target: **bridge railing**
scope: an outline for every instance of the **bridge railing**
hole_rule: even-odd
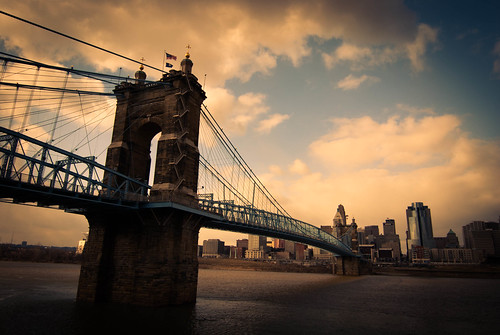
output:
[[[3,127],[0,127],[0,179],[12,183],[21,183],[35,187],[44,187],[53,190],[59,190],[96,197],[119,200],[141,202],[147,201],[149,185],[119,173],[96,162],[94,157],[82,157]],[[102,175],[106,175],[104,181]]]
[[[237,205],[232,202],[216,201],[208,199],[199,199],[200,209],[220,216],[224,219],[228,221],[266,229],[278,231],[292,235],[299,236],[312,240],[320,241],[326,244],[333,245],[338,249],[343,251],[347,254],[353,253],[349,248],[336,238],[330,234],[314,226],[282,214],[268,212],[247,206]]]

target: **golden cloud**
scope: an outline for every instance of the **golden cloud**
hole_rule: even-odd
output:
[[[394,116],[383,122],[378,122],[368,117],[349,119],[335,119],[333,129],[310,144],[311,162],[319,161],[325,166],[302,174],[271,174],[279,168],[275,167],[261,179],[286,209],[290,207],[293,216],[318,226],[330,224],[338,204],[342,203],[351,217],[356,217],[359,226],[378,225],[388,217],[396,219],[398,232],[403,242],[406,229],[405,209],[411,202],[422,201],[431,208],[435,236],[443,236],[451,228],[460,235],[461,227],[473,220],[497,220],[500,211],[500,142],[492,140],[481,140],[471,137],[461,129],[460,119],[452,115],[435,115],[418,118]]]
[[[7,12],[135,59],[145,58],[148,63],[161,68],[164,50],[182,57],[186,44],[192,44],[191,52],[198,73],[207,74],[212,86],[221,86],[227,79],[238,78],[244,81],[256,73],[268,74],[275,67],[278,56],[288,59],[296,66],[300,65],[302,59],[312,53],[306,40],[313,35],[323,40],[338,39],[345,41],[353,48],[371,51],[368,47],[374,45],[410,46],[412,62],[416,62],[424,51],[425,42],[431,40],[429,32],[431,28],[425,29],[416,25],[414,13],[405,7],[403,1],[376,3],[369,1],[346,2],[342,1],[320,1],[308,2],[293,0],[276,2],[264,1],[237,1],[221,0],[208,3],[200,1],[179,2],[175,1],[122,1],[118,4],[93,0],[82,2],[57,1],[46,6],[35,0],[19,2],[8,2],[3,9]],[[67,63],[91,64],[98,69],[116,70],[121,67],[126,71],[135,71],[137,65],[103,52],[4,16],[0,22],[1,37],[8,48],[20,50],[23,56],[41,61]],[[383,51],[378,57],[385,57]]]
[[[209,89],[210,93],[206,103],[210,111],[212,111],[219,124],[223,127],[226,132],[234,136],[244,135],[250,125],[257,121],[258,118],[268,112],[269,108],[266,104],[266,94],[249,92],[239,96],[235,96],[230,90],[223,88],[217,87]],[[269,124],[264,121],[264,125],[260,124],[263,130],[268,130],[277,125],[276,121],[270,120],[276,124]]]
[[[369,84],[379,82],[380,80],[379,78],[372,76],[364,75],[357,77],[351,74],[346,77],[338,82],[337,84],[337,88],[339,88],[343,90],[353,90],[359,88],[360,85],[364,83],[368,83]]]
[[[258,126],[256,129],[257,132],[262,133],[268,133],[274,128],[283,122],[289,119],[290,117],[289,115],[285,114],[280,114],[276,113],[278,114],[273,114],[271,115],[266,119],[260,121]]]

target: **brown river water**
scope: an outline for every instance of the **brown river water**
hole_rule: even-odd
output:
[[[199,269],[198,297],[195,306],[148,308],[107,304],[80,304],[75,302],[80,265],[9,262],[0,262],[0,334],[237,334],[500,334],[500,279],[438,278],[399,276],[382,276],[340,277],[329,274],[292,273]]]

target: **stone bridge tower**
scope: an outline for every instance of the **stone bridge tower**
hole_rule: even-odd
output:
[[[181,71],[172,70],[157,82],[145,82],[146,74],[142,67],[135,75],[135,83],[122,83],[115,88],[117,103],[112,142],[108,148],[106,166],[128,176],[145,181],[149,180],[151,159],[150,154],[151,141],[156,134],[161,133],[158,143],[153,183],[150,195],[150,204],[158,204],[147,208],[114,210],[99,208],[88,210],[86,216],[89,223],[89,236],[84,251],[77,296],[77,300],[91,302],[111,302],[155,306],[172,304],[193,303],[196,299],[198,268],[197,254],[198,234],[202,218],[187,210],[180,210],[167,205],[174,203],[197,209],[196,197],[199,161],[198,143],[200,108],[206,94],[191,71],[193,64],[188,53],[181,63]],[[104,175],[104,182],[111,176]]]
[[[199,161],[198,142],[200,111],[201,104],[206,97],[197,79],[191,72],[193,64],[188,53],[181,63],[181,71],[172,70],[156,83],[144,83],[146,76],[142,68],[135,74],[136,84],[124,83],[116,87],[117,105],[112,141],[107,153],[106,166],[131,177],[147,182],[150,174],[150,149],[151,141],[156,134],[161,133],[158,143],[154,180],[149,201],[171,201],[197,207],[197,203],[192,201],[196,198]]]

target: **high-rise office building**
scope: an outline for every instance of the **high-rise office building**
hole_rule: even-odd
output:
[[[383,235],[379,235],[375,237],[375,243],[377,247],[378,253],[378,260],[381,261],[383,260],[391,262],[392,261],[401,261],[401,250],[400,239],[398,234],[396,234],[395,221],[394,219],[388,219],[383,223]]]
[[[435,244],[433,236],[431,216],[430,209],[421,202],[416,202],[407,208],[406,212],[408,229],[407,232],[407,244],[408,250],[411,250],[413,246],[421,246],[425,248],[434,248]]]
[[[246,250],[245,254],[245,258],[254,259],[263,259],[266,257],[267,241],[267,237],[263,236],[249,234],[248,237],[248,250]]]
[[[339,239],[354,252],[357,253],[359,244],[358,242],[357,225],[353,217],[351,224],[347,224],[347,216],[343,205],[339,204],[335,215],[333,219],[333,225],[331,234]],[[329,232],[328,226],[321,226],[322,230]]]
[[[347,215],[346,217],[344,206],[341,204],[340,204],[337,209],[337,211],[333,219],[333,226],[345,226],[347,223]]]
[[[248,237],[248,249],[249,251],[256,250],[264,250],[267,244],[267,238],[264,236],[255,235],[249,234]]]
[[[368,226],[365,226],[364,229],[364,239],[362,244],[374,244],[376,239],[379,235],[379,229],[378,225],[372,225]]]
[[[395,221],[394,219],[386,219],[386,220],[383,224],[383,233],[385,236],[394,235],[396,234]]]

